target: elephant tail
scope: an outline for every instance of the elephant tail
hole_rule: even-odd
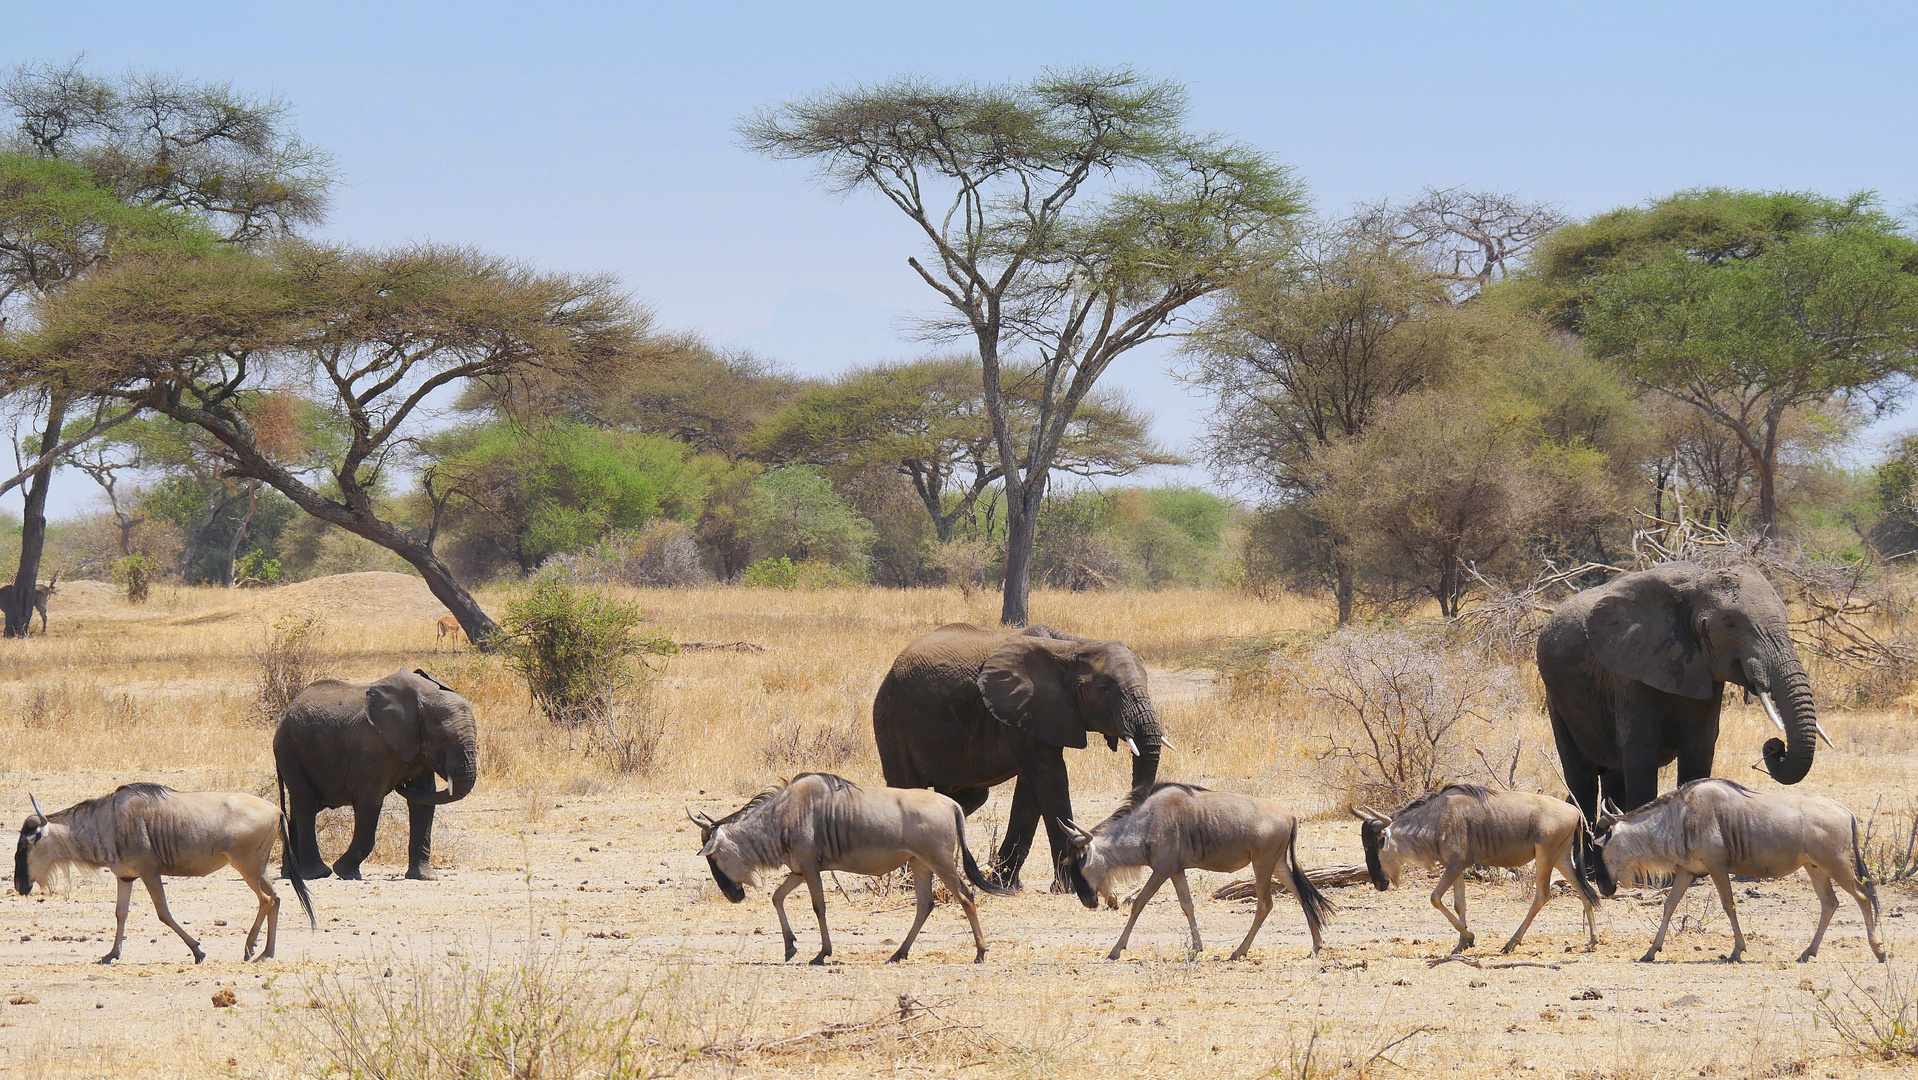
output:
[[[276,772],[276,781],[278,785],[281,810],[279,820],[283,862],[287,863],[292,871],[289,876],[295,893],[308,917],[310,926],[317,930],[317,921],[308,887],[299,871],[298,864],[294,857],[294,851],[285,808],[286,802],[284,780]]]
[[[993,882],[983,874],[966,842],[965,833],[965,814],[955,803],[953,807],[958,844],[966,877],[978,889],[996,896],[1007,896],[1016,895],[1016,890],[1001,886]]]

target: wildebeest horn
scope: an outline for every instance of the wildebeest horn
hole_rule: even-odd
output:
[[[30,791],[29,796],[29,800],[35,815],[44,819],[46,815],[41,810],[37,803],[37,800]]]
[[[1388,824],[1391,820],[1391,816],[1368,805],[1361,807],[1375,819]]]
[[[1062,819],[1061,824],[1070,834],[1076,846],[1083,846],[1091,840],[1090,834],[1077,825],[1072,819]]]
[[[688,819],[703,829],[709,829],[714,827],[714,823],[710,816],[702,812],[696,813],[687,808],[686,813]]]

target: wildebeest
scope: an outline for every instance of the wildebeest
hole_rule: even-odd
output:
[[[918,910],[910,931],[887,962],[904,960],[933,907],[932,877],[935,873],[962,905],[975,939],[977,964],[987,953],[973,898],[955,866],[955,852],[963,861],[966,879],[985,891],[1004,896],[1010,892],[985,880],[964,840],[964,816],[956,802],[931,790],[860,786],[833,774],[808,773],[756,796],[737,811],[716,821],[700,813],[687,815],[701,828],[702,849],[718,887],[731,902],[741,902],[760,871],[783,867],[789,872],[771,896],[780,922],[787,961],[798,951],[783,900],[802,880],[808,886],[821,937],[821,950],[809,963],[820,964],[833,952],[825,916],[822,871],[839,871],[876,876],[911,864]]]
[[[1460,932],[1455,954],[1473,946],[1476,937],[1467,927],[1463,874],[1473,865],[1513,868],[1534,864],[1535,896],[1530,910],[1502,951],[1511,952],[1521,941],[1535,917],[1551,897],[1551,873],[1554,868],[1573,885],[1584,905],[1590,948],[1597,946],[1595,907],[1598,898],[1583,870],[1590,833],[1577,806],[1539,794],[1515,791],[1495,791],[1475,785],[1453,784],[1419,797],[1390,817],[1368,807],[1352,811],[1360,820],[1367,867],[1374,886],[1382,892],[1397,883],[1405,866],[1440,866],[1443,870],[1429,900]],[[1456,915],[1444,906],[1442,897],[1451,888]]]
[[[1610,806],[1601,816],[1596,840],[1601,857],[1592,864],[1601,892],[1610,897],[1619,878],[1675,874],[1658,932],[1640,961],[1651,962],[1662,947],[1675,908],[1696,876],[1711,876],[1735,938],[1729,961],[1739,961],[1746,944],[1735,910],[1729,875],[1781,879],[1804,867],[1822,901],[1816,934],[1797,960],[1802,963],[1815,956],[1839,902],[1831,888],[1834,881],[1856,900],[1865,922],[1868,943],[1880,963],[1888,956],[1878,937],[1876,888],[1866,875],[1856,819],[1846,807],[1828,798],[1784,792],[1757,792],[1725,779],[1707,778],[1690,782],[1623,817]]]
[[[1258,907],[1250,930],[1230,959],[1243,958],[1272,907],[1271,888],[1274,872],[1286,864],[1279,882],[1296,896],[1303,911],[1316,955],[1321,945],[1321,924],[1333,907],[1300,870],[1296,855],[1296,818],[1276,803],[1248,795],[1214,791],[1191,784],[1165,782],[1135,789],[1114,813],[1088,833],[1069,821],[1064,823],[1073,845],[1061,859],[1063,874],[1086,907],[1096,909],[1102,896],[1116,908],[1116,891],[1148,869],[1151,874],[1134,900],[1126,925],[1107,958],[1118,960],[1145,905],[1167,879],[1172,881],[1190,928],[1192,953],[1200,952],[1202,944],[1185,871],[1190,868],[1229,873],[1251,865]]]
[[[114,944],[99,963],[109,963],[120,957],[133,881],[145,883],[161,921],[181,937],[198,963],[206,957],[198,943],[171,917],[161,875],[204,876],[230,864],[254,891],[260,903],[242,957],[250,960],[263,922],[267,938],[257,960],[274,956],[280,900],[265,873],[275,840],[287,841],[285,822],[279,808],[253,795],[219,792],[181,792],[153,783],[134,783],[45,816],[36,805],[23,826],[16,853],[15,886],[20,895],[28,895],[36,882],[44,886],[51,871],[64,863],[111,870],[119,880]],[[295,877],[293,888],[313,925],[312,901],[303,881]]]

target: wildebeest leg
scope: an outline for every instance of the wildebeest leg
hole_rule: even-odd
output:
[[[1271,864],[1255,861],[1252,867],[1256,901],[1255,915],[1249,931],[1239,947],[1229,956],[1230,961],[1244,958],[1273,905],[1271,893],[1276,862]],[[1287,888],[1281,878],[1280,887]]]
[[[1746,946],[1746,942],[1736,914],[1735,903],[1728,874],[1721,870],[1713,870],[1710,875],[1717,889],[1721,905],[1728,917],[1734,936],[1734,946],[1727,960],[1735,963],[1739,961]],[[1835,900],[1831,900],[1826,909],[1828,922],[1830,911],[1835,909]],[[1829,898],[1829,887],[1827,882],[1826,898]],[[1821,921],[1821,934],[1823,926]]]
[[[772,900],[781,926],[785,960],[790,961],[796,953],[796,939],[790,925],[785,907],[785,901],[790,892],[805,878],[797,872],[790,872],[772,894]]]
[[[809,963],[813,965],[823,965],[832,951],[826,917],[823,881],[818,870],[815,868],[804,871],[805,881],[809,891],[821,939],[821,950]]]
[[[899,961],[907,958],[910,949],[933,908],[932,875],[927,863],[916,857],[911,860],[912,875],[916,901],[916,914],[910,929],[895,952],[888,958],[887,963]]]
[[[131,889],[134,879],[121,878],[118,883],[118,891],[116,903],[116,935],[110,952],[97,961],[102,964],[108,964],[119,958],[124,937],[124,928],[129,912]]]
[[[1831,877],[1815,864],[1805,867],[1821,903],[1821,911],[1819,921],[1811,942],[1798,958],[1798,963],[1803,963],[1816,956],[1832,917],[1839,905],[1833,889]],[[1869,916],[1866,921],[1869,927]]]
[[[1646,953],[1640,958],[1640,962],[1652,962],[1661,949],[1674,912],[1685,892],[1693,881],[1695,876],[1681,869],[1676,874],[1665,905],[1660,927]]]
[[[961,906],[967,919],[975,941],[975,964],[982,963],[987,951],[981,927],[977,916],[976,897],[948,855],[946,861],[929,863],[932,872],[938,876]],[[931,895],[929,888],[926,895]]]
[[[436,806],[429,803],[408,802],[409,820],[409,865],[405,878],[416,880],[437,880],[437,875],[431,868],[432,831]],[[431,774],[427,775],[427,787],[432,787]]]
[[[1453,952],[1458,953],[1470,948],[1475,942],[1475,936],[1466,928],[1463,874],[1467,865],[1462,862],[1448,863],[1430,897],[1431,904],[1440,911],[1459,932],[1460,938]],[[1448,889],[1454,891],[1454,905],[1458,911],[1456,915],[1445,907],[1443,898]]]
[[[265,944],[257,959],[262,960],[274,956],[280,899],[262,871],[253,871],[234,864],[235,868],[254,892],[258,900],[256,918],[247,937],[243,953],[243,960],[255,959],[253,951],[262,924],[267,925]]]
[[[1520,943],[1536,916],[1550,899],[1551,874],[1559,853],[1553,851],[1545,845],[1538,845],[1535,849],[1534,869],[1535,885],[1535,896],[1532,906],[1513,935],[1502,948],[1502,953],[1510,953]]]
[[[1134,899],[1132,905],[1132,910],[1120,937],[1108,955],[1108,960],[1118,960],[1129,939],[1130,934],[1138,918],[1151,897],[1170,875],[1155,869],[1145,885]]]
[[[1182,869],[1174,872],[1172,880],[1181,907],[1188,921],[1191,937],[1191,955],[1196,956],[1203,948],[1192,899],[1185,873]]]
[[[1878,920],[1875,900],[1858,879],[1847,861],[1838,865],[1828,872],[1830,878],[1854,898],[1858,905],[1866,927],[1868,943],[1878,961],[1885,962],[1887,954],[1878,935]]]
[[[1040,803],[1033,789],[1035,783],[1022,773],[1015,781],[1012,801],[1008,814],[1005,834],[993,863],[992,874],[999,884],[1011,888],[1021,888],[1020,871],[1029,855],[1037,830],[1040,816]]]
[[[1588,952],[1595,950],[1598,944],[1596,929],[1596,905],[1587,899],[1576,885],[1577,878],[1574,872],[1574,858],[1572,847],[1569,843],[1561,853],[1557,864],[1561,876],[1572,886],[1574,894],[1581,902],[1588,931]]]
[[[353,807],[354,815],[354,829],[351,841],[345,853],[333,865],[334,872],[343,880],[361,880],[360,867],[363,861],[373,851],[383,798],[369,802],[356,802]]]
[[[157,915],[163,923],[176,932],[183,942],[187,944],[194,957],[196,964],[202,962],[205,956],[198,942],[187,933],[172,917],[164,894],[163,881],[158,873],[142,877],[154,904]]]

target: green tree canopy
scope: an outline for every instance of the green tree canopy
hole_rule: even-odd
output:
[[[956,358],[854,369],[829,383],[808,390],[760,427],[749,444],[754,454],[779,463],[822,465],[841,481],[874,467],[894,471],[910,480],[942,543],[951,539],[954,522],[971,517],[980,496],[1003,475],[974,362]],[[1061,442],[1054,469],[1083,476],[1123,476],[1150,465],[1183,463],[1152,443],[1147,419],[1116,393],[1095,390],[1079,407]],[[1012,382],[1007,388],[1007,400],[1022,416],[1036,409],[1030,382]]]
[[[1768,532],[1777,526],[1777,461],[1791,411],[1837,399],[1885,410],[1918,366],[1918,244],[1867,194],[1836,200],[1812,194],[1708,189],[1681,193],[1643,207],[1616,210],[1563,230],[1546,241],[1512,297],[1584,336],[1595,354],[1615,361],[1640,384],[1683,402],[1730,432],[1750,457],[1757,479],[1757,524]]]
[[[810,466],[792,466],[768,471],[754,481],[748,513],[754,559],[788,559],[798,563],[814,561],[829,563],[861,581],[867,577],[869,554],[875,538],[872,525],[856,513],[818,469]]]
[[[907,262],[949,309],[926,329],[934,338],[970,338],[978,351],[984,401],[1008,503],[1002,622],[1026,623],[1034,525],[1069,426],[1096,382],[1116,359],[1146,342],[1180,332],[1180,311],[1273,257],[1285,222],[1304,208],[1300,187],[1283,166],[1250,147],[1187,130],[1184,89],[1124,69],[1047,72],[1025,85],[937,84],[914,78],[816,95],[766,109],[740,125],[746,146],[771,157],[814,162],[824,185],[838,192],[873,190],[908,216],[924,237],[930,258]],[[1023,418],[1008,398],[1008,383],[1030,379],[1035,407]]]

